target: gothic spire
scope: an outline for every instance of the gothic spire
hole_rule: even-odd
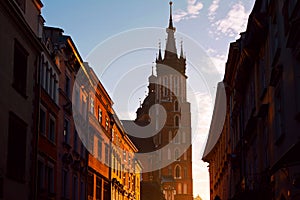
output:
[[[170,8],[170,14],[169,23],[169,27],[167,28],[171,29],[174,29],[173,25],[172,14],[172,6],[173,2],[171,1],[169,2]]]
[[[173,26],[172,13],[172,1],[170,1],[170,13],[169,26],[166,30],[167,34],[168,34],[167,39],[165,53],[165,59],[172,58],[178,57],[177,56],[177,51],[175,42],[175,38],[174,34],[176,30],[177,29]]]

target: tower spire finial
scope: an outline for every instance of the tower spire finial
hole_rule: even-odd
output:
[[[159,39],[159,49],[158,60],[161,61],[162,59],[161,46],[161,41]]]
[[[183,58],[184,58],[183,49],[183,41],[181,37],[181,48],[180,57]]]
[[[169,2],[170,8],[170,12],[169,25],[169,29],[174,29],[173,25],[172,14],[172,6],[173,2],[171,1]]]
[[[152,77],[154,74],[154,66],[152,64]]]

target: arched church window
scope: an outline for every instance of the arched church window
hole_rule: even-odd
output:
[[[179,111],[179,105],[177,99],[174,104],[174,109],[175,111]]]
[[[174,159],[179,160],[180,155],[179,150],[180,149],[175,149],[174,155]]]
[[[180,133],[178,132],[176,132],[174,140],[175,140],[175,144],[179,144],[180,142]]]
[[[167,96],[168,94],[168,77],[166,77],[168,76],[164,77],[163,81],[164,80],[163,84],[164,90],[164,96]]]
[[[178,164],[175,168],[175,178],[181,178],[181,168]]]
[[[177,126],[178,128],[179,124],[179,116],[175,116],[174,120],[175,122],[175,126]]]

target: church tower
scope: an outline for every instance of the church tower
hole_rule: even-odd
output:
[[[152,68],[152,74],[149,78],[148,94],[137,111],[137,116],[135,123],[142,125],[146,125],[154,122],[156,127],[162,126],[162,128],[156,128],[159,132],[152,137],[150,142],[148,137],[147,145],[143,145],[140,149],[141,152],[146,152],[153,151],[157,152],[156,158],[152,158],[151,164],[156,166],[155,171],[147,172],[143,174],[143,182],[151,182],[156,181],[160,186],[163,195],[166,200],[193,200],[192,167],[192,156],[191,133],[191,121],[190,104],[187,100],[187,92],[186,59],[183,52],[183,44],[181,41],[180,49],[180,53],[178,54],[176,46],[175,33],[176,29],[173,25],[172,12],[172,2],[170,2],[170,13],[169,24],[166,30],[167,34],[166,47],[163,55],[162,53],[161,44],[159,44],[159,51],[156,60],[156,74],[155,76]],[[151,110],[150,108],[154,105],[160,105],[164,110],[157,109]],[[162,167],[157,167],[161,163]]]

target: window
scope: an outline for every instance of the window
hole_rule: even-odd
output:
[[[64,136],[64,142],[68,144],[69,144],[70,136],[70,124],[68,119],[65,119],[64,122],[64,134],[63,132]]]
[[[105,164],[107,164],[108,166],[109,162],[109,147],[106,143],[105,148]]]
[[[184,183],[183,188],[183,194],[187,194],[187,185],[188,184]]]
[[[102,109],[101,111],[100,107],[98,107],[98,122],[101,123],[102,121]]]
[[[87,103],[85,98],[83,98],[82,103],[82,115],[85,120],[87,116],[88,115],[86,115],[88,111],[87,108]]]
[[[184,167],[184,178],[187,178],[188,176],[187,167]]]
[[[38,172],[37,176],[38,174],[38,180],[37,178],[38,182],[38,190],[43,190],[44,188],[44,175],[45,167],[43,162],[39,160],[38,163]]]
[[[88,174],[87,183],[88,181],[87,186],[87,190],[88,196],[92,196],[91,197],[93,196],[94,184],[94,178],[93,174],[90,173]]]
[[[110,119],[106,118],[105,127],[106,130],[108,130],[109,124],[109,120]]]
[[[179,94],[179,81],[177,76],[175,76],[174,79],[174,87],[175,95],[178,96]]]
[[[94,113],[94,99],[93,98],[89,99],[91,100],[90,105],[90,111],[93,115]]]
[[[48,91],[49,79],[50,79],[49,70],[50,70],[48,64],[48,62],[45,62],[46,73],[45,76],[45,83],[44,88],[47,92]]]
[[[15,40],[14,51],[14,59],[13,78],[13,86],[21,95],[26,96],[26,92],[27,76],[27,61],[28,55],[27,51],[23,48],[19,42]]]
[[[48,193],[53,194],[54,192],[54,171],[53,166],[48,166],[47,170],[48,172],[48,178],[47,176],[48,180]]]
[[[51,140],[54,144],[55,143],[56,127],[56,121],[54,117],[50,116],[49,121],[49,136],[50,142]]]
[[[102,182],[101,178],[97,177],[96,180],[96,200],[100,200],[101,199],[102,189]]]
[[[175,178],[179,178],[177,179],[181,178],[181,169],[179,165],[178,164],[175,168]]]
[[[179,160],[180,156],[179,151],[179,149],[175,149],[174,158],[175,160]]]
[[[53,99],[57,104],[57,87],[58,83],[56,75],[54,75],[54,79],[53,92]]]
[[[11,178],[17,181],[23,182],[25,180],[25,176],[26,150],[27,128],[27,124],[21,119],[13,113],[11,111],[9,114],[9,120],[8,141],[8,145],[7,166],[7,175]]]
[[[78,112],[80,110],[79,107],[80,109],[79,105],[80,106],[79,102],[80,104],[80,95],[79,90],[76,86],[75,91],[75,104],[74,102],[75,106],[75,108]]]
[[[46,134],[46,113],[44,109],[40,108],[40,120],[39,125],[40,133],[44,135]]]
[[[182,183],[178,183],[178,189],[177,187],[178,191],[177,189],[178,193],[178,194],[182,194]]]
[[[179,116],[175,116],[174,120],[176,128],[177,127],[179,126]]]
[[[89,141],[88,145],[88,149],[91,154],[94,154],[94,133],[91,131],[90,130],[89,136],[89,140],[87,141]]]
[[[164,96],[167,96],[168,94],[168,77],[164,77],[164,81],[163,85],[164,89]]]
[[[174,104],[174,109],[175,111],[179,111],[179,105],[177,99]]]
[[[101,161],[102,155],[102,139],[100,138],[98,138],[98,160]]]
[[[180,142],[180,133],[178,132],[177,131],[174,139],[175,139],[174,143],[175,141],[175,144],[179,144]]]
[[[67,97],[70,97],[70,78],[66,75],[65,91]]]
[[[112,141],[115,141],[115,131],[113,127],[112,130]]]
[[[47,89],[49,95],[52,97],[53,93],[53,84],[54,80],[53,82],[52,68],[50,68],[49,77],[50,77],[49,86]]]
[[[40,84],[43,88],[44,87],[45,75],[45,71],[44,60],[44,56],[43,54],[41,58],[40,73]]]
[[[62,196],[66,198],[68,197],[68,184],[69,186],[68,181],[68,171],[64,170],[62,172]]]
[[[167,156],[169,161],[170,159],[171,161],[171,152],[169,148],[168,149]]]

